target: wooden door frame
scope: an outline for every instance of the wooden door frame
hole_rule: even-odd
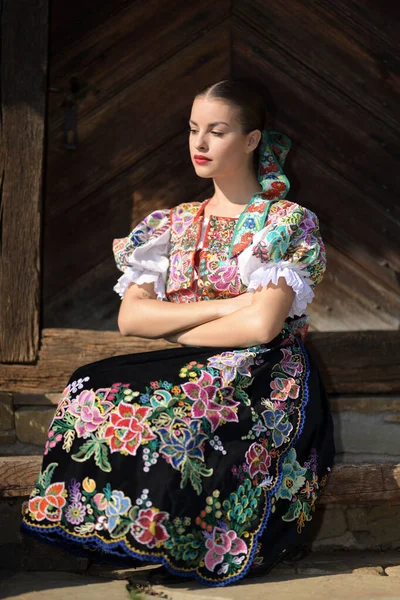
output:
[[[42,199],[46,104],[47,93],[49,12],[48,0],[1,0],[2,15],[0,26],[2,45],[0,74],[2,83],[1,109],[2,113],[1,132],[2,149],[1,158],[0,224],[0,363],[32,363],[37,361],[40,343],[41,255]]]

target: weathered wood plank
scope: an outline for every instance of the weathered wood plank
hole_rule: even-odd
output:
[[[238,76],[247,75],[250,69],[252,76],[266,87],[270,108],[277,115],[276,125],[310,153],[307,175],[307,183],[311,178],[310,163],[315,157],[331,166],[331,172],[340,174],[364,195],[364,213],[374,203],[382,208],[382,214],[387,210],[386,218],[400,219],[400,208],[395,201],[399,194],[399,183],[396,177],[398,144],[395,130],[380,119],[380,111],[373,115],[360,104],[355,103],[342,89],[326,82],[304,62],[287,53],[287,47],[291,47],[292,35],[287,38],[285,51],[269,41],[275,38],[274,33],[268,36],[268,15],[261,19],[258,28],[248,25],[242,18],[234,17],[232,21],[232,70]],[[292,181],[295,190],[297,181],[304,181],[304,175]],[[326,198],[326,192],[322,186],[318,197]],[[313,48],[314,54],[323,53],[323,48]],[[375,87],[381,85],[377,78]],[[338,188],[337,195],[342,192]]]
[[[312,357],[320,367],[322,377],[329,394],[400,393],[400,331],[366,331],[364,332],[313,332],[309,334],[307,346]],[[149,340],[127,336],[121,336],[119,332],[64,329],[44,329],[39,359],[36,365],[12,365],[0,364],[0,391],[17,392],[62,392],[73,370],[85,364],[113,356],[180,346],[163,340]]]
[[[399,58],[391,44],[395,44],[398,34],[393,30],[394,38],[386,43],[376,37],[359,32],[353,23],[358,20],[354,13],[350,16],[340,10],[333,11],[330,5],[325,2],[315,2],[311,10],[307,0],[293,0],[289,3],[276,2],[266,10],[264,0],[242,0],[234,5],[233,14],[248,22],[268,40],[274,39],[274,45],[281,48],[298,62],[305,64],[329,85],[344,90],[349,97],[369,111],[371,115],[379,115],[380,121],[397,130],[400,124],[396,108],[400,101],[398,84]],[[391,20],[387,15],[386,24]],[[371,13],[369,19],[374,20]]]
[[[48,17],[48,0],[22,1],[3,0],[1,10],[0,32],[2,41],[1,58],[1,121],[0,126],[2,149],[0,162],[0,361],[27,363],[35,360],[39,345],[41,205],[45,107],[46,103]]]
[[[65,210],[125,171],[158,146],[168,150],[168,141],[179,132],[187,130],[191,104],[196,92],[215,80],[221,79],[229,74],[229,46],[230,32],[228,23],[222,23],[166,61],[123,89],[118,89],[112,98],[84,117],[78,122],[79,146],[77,150],[68,152],[63,148],[62,132],[50,136],[48,150],[46,213],[56,203]]]
[[[395,465],[389,464],[378,465],[374,464],[347,465],[339,464],[332,471],[331,479],[328,483],[321,496],[321,504],[328,504],[366,505],[370,504],[396,504],[400,502],[400,464]]]
[[[0,364],[0,390],[27,392],[45,391],[58,392],[63,390],[71,373],[77,366],[111,356],[155,350],[170,347],[179,347],[179,344],[171,344],[164,340],[147,340],[143,338],[124,337],[118,332],[97,332],[89,330],[61,329],[42,329],[42,341],[39,359],[35,365],[14,365]]]
[[[53,328],[60,328],[89,329],[100,331],[118,331],[118,314],[121,300],[112,288],[116,284],[120,271],[116,270],[115,262],[109,256],[104,260],[72,281],[67,288],[59,287],[57,293],[45,302],[43,308],[43,325],[44,329]]]
[[[321,495],[319,503],[323,505],[330,504],[361,505],[395,503],[400,502],[400,465],[350,465],[338,464],[334,468],[328,482]],[[8,497],[29,496],[32,490],[38,474],[42,467],[42,456],[22,456],[0,457],[0,497]]]
[[[346,256],[350,257],[382,285],[398,294],[399,289],[398,276],[400,269],[400,254],[398,250],[398,241],[400,234],[400,222],[396,223],[382,212],[382,207],[369,205],[367,198],[349,182],[324,162],[299,148],[291,163],[294,173],[309,173],[302,189],[297,196],[300,204],[303,196],[306,205],[317,213],[324,239]],[[325,190],[322,199],[320,190]]]
[[[120,14],[124,7],[129,7],[134,3],[139,4],[141,0],[114,0],[111,2],[108,0],[68,0],[68,2],[58,2],[52,3],[51,12],[51,22],[50,55],[53,56],[59,53],[63,54],[69,46],[80,43],[81,39],[90,31],[102,26],[103,23],[112,18],[116,14]]]
[[[228,0],[217,2],[206,0],[200,3],[190,3],[185,0],[178,0],[166,3],[159,0],[149,0],[145,2],[134,2],[111,15],[104,14],[103,20],[94,27],[93,20],[86,15],[86,29],[81,28],[81,33],[75,44],[67,46],[52,59],[50,83],[52,88],[60,89],[61,94],[54,94],[50,97],[49,112],[49,130],[54,132],[60,128],[63,117],[63,110],[60,104],[60,96],[69,91],[71,76],[77,83],[77,92],[79,107],[79,120],[121,90],[193,42],[197,38],[203,36],[208,29],[229,16],[230,4]],[[53,42],[59,47],[58,39]],[[135,103],[130,110],[135,111]]]
[[[260,35],[241,22],[235,22],[233,29],[234,44],[233,67],[238,74],[247,73],[251,63],[255,79],[268,86],[279,116],[274,128],[285,132],[293,139],[294,151],[292,158],[288,162],[287,173],[293,185],[290,194],[291,198],[315,211],[320,219],[321,231],[325,239],[367,270],[385,286],[398,291],[397,273],[400,269],[400,257],[398,251],[399,225],[394,215],[398,208],[395,194],[390,194],[381,187],[396,181],[395,177],[387,175],[390,163],[395,174],[397,168],[395,159],[375,141],[382,136],[382,123],[368,117],[360,109],[345,98],[341,99],[333,89],[326,90],[316,76],[305,66],[294,61],[268,43],[265,35]],[[380,162],[380,173],[372,173]],[[385,154],[387,162],[381,162]]]
[[[42,456],[12,456],[8,457],[2,456],[0,459],[0,497],[8,497],[29,495],[33,487],[38,474],[42,465]]]
[[[374,0],[323,0],[323,2],[319,2],[325,10],[337,14],[339,19],[345,19],[351,24],[352,34],[356,39],[362,42],[367,34],[369,46],[376,51],[385,44],[399,56],[400,46],[400,42],[398,34],[398,17],[399,15],[397,3],[390,0],[386,0],[382,3],[378,3]]]
[[[400,393],[400,331],[323,332],[314,332],[310,333],[307,346],[311,355],[316,361],[320,368],[328,393],[335,394],[384,393]]]
[[[317,3],[312,19],[328,25],[326,32],[318,31],[317,49],[332,43],[332,56],[340,72],[326,82],[327,68],[333,70],[321,53],[315,57],[315,45],[303,44],[304,33],[296,31],[292,47],[292,16],[279,31],[276,44],[270,44],[266,31],[274,30],[284,7],[275,7],[266,14],[265,7],[257,0],[234,3],[233,71],[238,74],[238,67],[248,74],[249,64],[254,65],[253,73],[269,87],[278,107],[279,126],[293,138],[294,149],[287,166],[292,185],[291,198],[317,211],[328,246],[328,272],[311,308],[312,328],[319,330],[396,329],[399,300],[396,275],[400,268],[397,250],[398,228],[393,217],[396,209],[394,180],[386,176],[397,168],[394,153],[397,143],[396,132],[383,122],[379,113],[371,115],[367,105],[359,106],[360,98],[350,97],[340,78],[353,74],[341,63],[360,49],[371,61],[361,67],[375,85],[386,86],[385,74],[391,72],[389,88],[395,91],[391,45],[396,39],[386,26],[389,20],[370,8],[370,0],[363,0],[352,10],[344,3]],[[111,169],[104,184],[82,199],[74,192],[65,196],[50,192],[46,201],[44,290],[45,302],[44,326],[116,329],[117,302],[111,290],[108,296],[100,290],[110,290],[118,274],[113,275],[108,232],[121,231],[109,237],[120,237],[148,211],[182,202],[169,185],[171,173],[183,152],[172,136],[152,152],[150,145],[143,149],[142,158],[132,157],[131,167],[114,176]],[[95,15],[86,14],[78,21],[79,32],[61,32],[63,18],[67,30],[79,10],[74,0],[70,13],[62,15],[62,6],[55,8],[55,26],[65,39],[58,47],[51,65],[51,85],[66,90],[73,75],[89,88],[79,95],[79,128],[93,111],[97,118],[103,109],[99,105],[105,101],[112,111],[116,108],[115,96],[143,79],[142,75],[167,59],[173,65],[173,55],[228,15],[229,9],[226,0],[218,4],[187,5],[181,0],[167,8],[156,0],[145,3],[118,1],[111,9],[101,0],[95,0]],[[59,129],[62,117],[59,95],[51,95],[49,132]],[[153,171],[158,171],[158,190],[154,185],[149,195],[135,176],[138,171],[151,181],[152,173],[147,165],[154,163]],[[196,179],[185,172],[182,183],[191,199],[196,199]],[[307,14],[304,0],[296,0],[294,14],[301,19]],[[95,135],[99,144],[108,145],[108,140],[99,137],[100,125]],[[54,255],[60,245],[64,250],[57,265]],[[166,145],[173,160],[164,166]],[[84,234],[72,236],[71,231],[80,232],[79,223],[84,223]],[[349,45],[343,37],[343,31],[351,33]],[[342,10],[346,27],[340,28]],[[70,164],[62,169],[71,174]],[[297,194],[298,183],[304,184]],[[149,37],[155,43],[149,48]]]
[[[325,240],[327,255],[327,269],[322,282],[315,290],[316,295],[308,310],[311,318],[311,330],[322,331],[392,330],[398,329],[400,311],[400,294],[384,285],[369,272],[367,268],[362,267]]]

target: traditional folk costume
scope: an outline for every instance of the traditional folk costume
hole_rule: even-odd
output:
[[[285,135],[263,130],[259,175],[263,192],[254,195],[238,217],[203,216],[208,201],[183,203],[173,208],[150,212],[127,237],[112,242],[116,265],[123,273],[113,289],[122,297],[131,282],[154,282],[158,300],[181,303],[233,297],[284,277],[296,294],[282,331],[271,343],[244,348],[214,347],[192,346],[116,356],[81,366],[71,376],[61,396],[48,432],[41,469],[23,514],[21,531],[62,547],[75,554],[123,566],[140,565],[141,561],[162,563],[170,573],[191,577],[209,586],[222,586],[235,582],[261,564],[267,571],[301,543],[333,464],[335,452],[331,414],[323,382],[304,345],[309,321],[306,308],[313,298],[315,286],[321,281],[327,264],[317,216],[308,209],[285,199],[290,184],[282,169],[292,141]]]

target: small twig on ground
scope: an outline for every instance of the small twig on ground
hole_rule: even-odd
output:
[[[141,594],[145,594],[147,596],[151,596],[161,598],[165,600],[172,600],[170,596],[169,596],[164,592],[156,592],[150,584],[141,584],[130,580],[126,587],[129,593],[130,600],[143,600]]]

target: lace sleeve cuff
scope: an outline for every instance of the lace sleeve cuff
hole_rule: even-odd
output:
[[[167,275],[169,264],[170,230],[166,230],[160,237],[152,238],[142,245],[136,248],[125,257],[125,263],[123,267],[123,274],[118,280],[113,289],[122,299],[131,282],[139,284],[154,282],[154,288],[157,295],[157,299],[162,300],[166,297],[165,291]]]
[[[112,288],[122,298],[131,283],[136,283],[138,284],[154,282],[154,286],[157,297],[158,300],[162,300],[166,297],[165,292],[165,278],[164,274],[160,273],[148,272],[133,268],[129,268],[117,281],[117,284]]]
[[[260,285],[264,286],[271,282],[276,285],[280,277],[284,277],[288,285],[293,288],[295,295],[291,308],[288,314],[289,317],[301,316],[305,313],[307,305],[313,301],[314,293],[309,283],[310,278],[306,269],[296,268],[295,264],[285,261],[280,261],[280,263],[269,264],[265,264],[258,268],[250,274],[248,286],[248,291],[254,292]]]

